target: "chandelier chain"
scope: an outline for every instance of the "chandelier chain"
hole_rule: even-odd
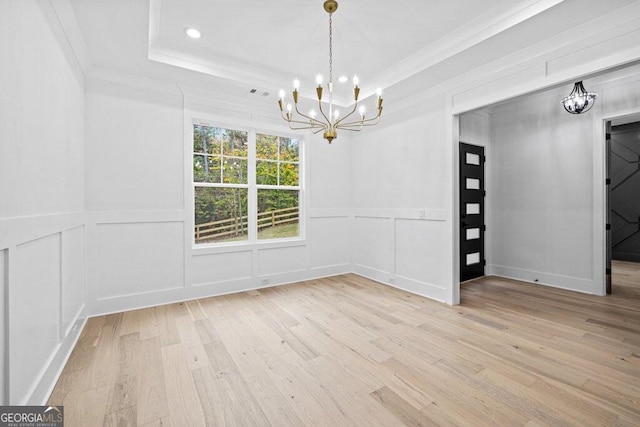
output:
[[[332,14],[329,14],[329,82],[332,82],[332,30]]]

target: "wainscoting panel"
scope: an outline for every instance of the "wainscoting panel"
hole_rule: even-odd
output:
[[[259,257],[259,269],[258,273],[261,277],[301,271],[305,270],[307,266],[307,247],[303,244],[299,246],[279,248],[263,249],[258,249]]]
[[[395,227],[396,267],[396,275],[412,280],[430,284],[445,288],[448,275],[445,267],[448,263],[450,255],[431,243],[446,240],[447,236],[446,223],[441,221],[423,221],[396,219]]]
[[[10,336],[10,346],[9,361],[10,365],[11,403],[17,404],[30,398],[55,354],[60,340],[60,322],[61,238],[59,233],[16,246],[15,254],[15,273],[12,273],[9,296]]]
[[[92,258],[95,270],[95,295],[98,300],[170,289],[184,286],[184,227],[182,222],[160,222],[156,223],[128,223],[96,224],[96,243],[95,252]]]
[[[353,256],[355,265],[375,270],[383,274],[389,275],[393,274],[394,268],[394,247],[393,222],[392,218],[366,217],[355,216],[355,223],[353,240],[355,244]]]
[[[85,228],[84,225],[66,231],[62,233],[62,250],[61,293],[62,291],[61,306],[62,322],[61,327],[62,339],[68,336],[70,329],[77,319],[80,311],[84,306],[85,296]]]
[[[340,217],[312,218],[308,221],[308,236],[310,249],[311,265],[312,269],[348,264],[350,255],[350,239],[349,216]]]
[[[200,255],[193,256],[190,261],[190,268],[188,272],[188,283],[191,285],[202,285],[250,278],[252,275],[253,251],[249,250],[247,251]]]

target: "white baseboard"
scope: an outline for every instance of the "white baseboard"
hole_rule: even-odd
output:
[[[487,270],[491,272],[491,275],[511,279],[562,289],[574,291],[589,294],[601,295],[596,289],[599,285],[593,280],[568,276],[558,275],[523,269],[516,268],[497,265],[490,265]]]
[[[89,303],[89,317],[121,312],[208,297],[212,297],[283,285],[337,275],[351,273],[350,264],[343,264],[309,269],[273,275],[267,278],[257,277],[249,277],[232,280],[194,285],[160,291],[102,299]],[[268,283],[263,283],[263,279],[268,279]]]
[[[26,401],[19,403],[21,405],[45,405],[51,394],[75,346],[86,323],[85,309],[83,308],[78,314],[63,342],[58,345],[58,347],[50,360],[47,366],[43,371]]]
[[[352,272],[368,279],[374,280],[388,286],[403,290],[423,297],[442,302],[446,302],[446,289],[437,286],[430,283],[420,281],[399,275],[395,275],[391,273],[379,270],[359,264],[355,264]]]

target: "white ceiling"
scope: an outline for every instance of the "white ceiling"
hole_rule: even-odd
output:
[[[290,89],[293,78],[300,78],[303,94],[311,97],[316,73],[328,75],[328,16],[322,7],[323,0],[67,0],[93,65],[97,68],[209,89],[224,93],[243,95],[253,88],[270,92],[269,101],[274,101],[279,88]],[[339,75],[360,76],[363,97],[373,94],[376,87],[393,88],[397,94],[411,94],[416,84],[426,88],[570,30],[572,25],[595,19],[608,12],[634,2],[629,0],[405,0],[340,0],[339,10],[334,14],[334,81]],[[198,40],[189,39],[184,32],[185,27],[197,27],[204,36]],[[342,103],[347,105],[350,91],[345,87]]]

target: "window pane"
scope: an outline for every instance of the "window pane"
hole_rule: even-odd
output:
[[[473,165],[480,165],[480,156],[477,154],[470,153],[466,153],[466,164]]]
[[[466,256],[466,265],[471,265],[478,264],[480,261],[480,253],[478,252],[474,253],[468,254]]]
[[[290,163],[280,163],[280,178],[279,185],[290,186],[299,186],[298,164]]]
[[[284,161],[299,162],[299,140],[296,139],[280,137],[280,160]]]
[[[248,189],[224,188],[195,187],[194,191],[195,205],[195,240],[196,244],[219,242],[246,241],[248,237],[248,226],[247,203]]]
[[[194,155],[193,162],[193,176],[194,182],[220,183],[221,179],[220,158],[211,156]]]
[[[472,240],[479,239],[480,237],[480,229],[478,228],[471,228],[466,230],[466,240]]]
[[[278,166],[277,162],[267,161],[256,161],[256,181],[258,185],[277,185],[278,173]]]
[[[466,189],[469,190],[479,190],[480,188],[480,180],[478,179],[470,178],[466,178]]]
[[[278,137],[272,135],[256,134],[256,159],[278,160]]]
[[[480,214],[480,204],[476,203],[467,203],[466,206],[466,214],[470,215],[475,214]]]
[[[221,136],[224,131],[223,129],[202,125],[194,125],[194,145],[193,149],[194,153],[199,153],[220,154],[221,140]]]
[[[223,157],[223,183],[232,183],[247,184],[247,160],[245,159]]]
[[[247,157],[248,141],[248,132],[224,129],[221,134],[221,138],[223,142],[223,154],[226,156]]]
[[[258,239],[268,239],[289,238],[299,236],[299,206],[298,202],[299,194],[298,190],[274,190],[258,189]]]

